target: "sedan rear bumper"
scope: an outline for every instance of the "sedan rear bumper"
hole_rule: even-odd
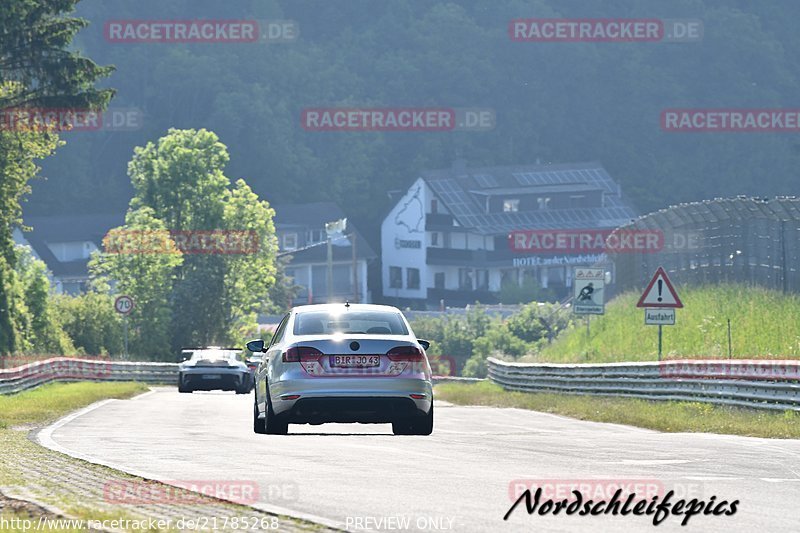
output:
[[[275,414],[285,416],[290,423],[306,423],[319,424],[329,422],[349,423],[353,422],[374,423],[388,423],[403,418],[423,416],[429,412],[433,399],[432,386],[430,381],[418,379],[378,378],[316,378],[298,380],[280,381],[270,386],[270,395]]]
[[[412,398],[369,397],[336,397],[334,398],[302,398],[295,401],[290,409],[282,415],[290,423],[307,423],[311,424],[334,423],[390,423],[401,419],[419,416],[423,416],[428,412],[421,410]]]
[[[180,374],[180,378],[183,386],[192,390],[224,390],[231,391],[243,388],[248,383],[250,378],[249,373],[224,369],[206,368],[185,371]]]

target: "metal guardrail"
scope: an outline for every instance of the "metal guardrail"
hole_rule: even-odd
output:
[[[51,358],[8,369],[0,369],[0,394],[13,394],[51,382],[90,381],[134,381],[152,384],[176,384],[178,376],[178,365],[174,363],[142,362],[129,362],[95,359]],[[452,381],[481,381],[475,378],[466,378],[446,376],[435,376],[433,380],[435,384]]]
[[[619,396],[655,400],[691,401],[763,409],[800,411],[800,361],[766,361],[689,360],[629,363],[589,364],[560,364],[512,363],[488,358],[488,378],[508,390],[530,392],[551,392],[586,395]]]
[[[0,394],[13,394],[51,382],[58,381],[64,382],[75,381],[135,381],[154,384],[167,383],[176,383],[178,365],[174,363],[129,362],[95,359],[51,358],[8,369],[0,369]]]

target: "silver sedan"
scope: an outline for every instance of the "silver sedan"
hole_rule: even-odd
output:
[[[295,307],[282,319],[268,347],[261,339],[247,343],[248,351],[266,353],[256,372],[253,419],[255,433],[286,434],[290,423],[302,424],[345,423],[391,423],[395,435],[431,435],[433,428],[433,398],[430,367],[425,351],[429,342],[416,338],[402,313],[394,307],[362,304],[327,304]]]

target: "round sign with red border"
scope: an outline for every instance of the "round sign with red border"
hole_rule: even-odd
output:
[[[114,306],[116,312],[125,315],[129,314],[133,310],[134,306],[134,300],[130,296],[124,295],[120,295],[115,299]]]

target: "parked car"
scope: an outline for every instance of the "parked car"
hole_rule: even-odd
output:
[[[403,314],[395,307],[363,304],[326,304],[294,307],[281,321],[269,345],[258,339],[247,344],[249,351],[265,354],[257,369],[253,413],[253,426],[256,433],[287,434],[289,424],[358,423],[390,423],[396,435],[430,435],[433,429],[433,397],[430,366],[425,351],[430,343],[416,338]]]
[[[219,390],[234,391],[238,394],[246,394],[252,390],[252,376],[246,364],[239,359],[240,349],[209,348],[185,349],[181,351],[181,358],[186,357],[179,365],[178,388],[180,393],[190,393],[197,390]]]

